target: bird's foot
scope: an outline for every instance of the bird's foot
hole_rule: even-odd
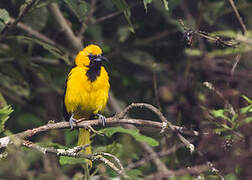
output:
[[[70,123],[71,130],[73,130],[73,125],[74,123],[77,124],[77,120],[74,118],[74,114],[72,114],[69,120],[69,125]]]
[[[102,126],[105,126],[106,124],[106,120],[105,116],[102,115],[97,113],[96,115],[101,123],[102,123]]]

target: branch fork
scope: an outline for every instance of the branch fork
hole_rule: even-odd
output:
[[[59,122],[57,123],[51,123],[16,134],[0,138],[0,149],[8,147],[11,144],[15,144],[14,141],[17,140],[21,142],[24,146],[38,150],[44,154],[48,153],[52,153],[58,156],[62,156],[77,157],[85,158],[93,161],[97,160],[104,163],[114,170],[123,177],[127,177],[124,169],[119,159],[113,155],[108,153],[102,152],[86,155],[79,152],[89,146],[89,144],[82,146],[78,146],[73,148],[65,149],[57,149],[49,147],[49,148],[42,147],[29,141],[24,140],[39,133],[48,131],[54,129],[63,129],[70,128],[69,122]],[[115,125],[130,124],[138,126],[147,126],[160,129],[163,134],[168,127],[172,132],[175,132],[178,137],[184,145],[189,148],[191,152],[194,152],[194,145],[190,143],[190,142],[180,134],[187,134],[193,136],[198,136],[199,132],[186,129],[186,128],[173,125],[164,117],[160,110],[153,106],[149,104],[141,103],[133,103],[127,107],[121,112],[113,117],[107,118],[106,125]],[[158,122],[149,120],[136,119],[126,118],[127,114],[132,108],[146,108],[150,110],[156,114],[162,122]],[[99,126],[99,120],[88,120],[80,119],[75,125],[74,123],[74,128],[87,128],[96,133],[98,132],[92,128],[94,126]],[[104,156],[107,156],[113,159],[114,163],[105,158]]]

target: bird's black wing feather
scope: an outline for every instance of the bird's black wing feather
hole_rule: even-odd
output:
[[[65,84],[64,94],[62,100],[63,98],[63,115],[66,121],[68,121],[69,120],[71,116],[67,111],[65,103],[65,98],[66,90],[66,86]]]

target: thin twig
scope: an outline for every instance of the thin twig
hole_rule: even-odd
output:
[[[167,127],[177,134],[180,140],[188,147],[192,150],[193,145],[180,134],[182,132],[186,133],[187,132],[186,128],[172,125],[163,115],[157,108],[149,104],[141,103],[133,103],[127,107],[120,113],[110,118],[106,118],[106,125],[112,125],[119,124],[121,125],[126,124],[130,124],[140,126],[149,126],[154,128],[158,128],[163,131]],[[10,144],[13,144],[15,140],[24,139],[35,135],[36,134],[54,129],[70,128],[69,122],[60,122],[58,123],[49,123],[45,125],[16,134],[2,138],[0,138],[0,149],[6,147]],[[157,122],[149,120],[131,119],[123,119],[126,115],[130,109],[135,107],[139,107],[143,108],[144,107],[154,112],[160,118],[162,122]],[[107,155],[114,159],[117,164],[119,168],[113,167],[113,163],[109,161],[99,154],[94,154],[92,155],[83,157],[92,160],[99,160],[103,162],[122,175],[124,174],[124,171],[120,162],[117,158],[112,155]],[[93,126],[99,126],[101,121],[97,120],[88,120],[80,119],[75,125],[74,123],[74,128],[87,128]],[[162,172],[171,174],[171,171],[167,169],[163,163],[158,157],[153,149],[145,146],[145,150],[156,157],[154,162],[158,168],[161,163],[162,167]],[[78,153],[69,154],[69,152],[65,150],[63,151],[55,151],[55,149],[40,149],[40,151],[45,152],[49,151],[57,154],[76,157],[82,157]],[[189,130],[189,134],[198,135],[198,132],[192,131]]]
[[[133,169],[143,165],[149,164],[147,163],[155,158],[157,157],[153,154],[149,154],[151,155],[147,156],[140,160],[129,164],[128,165],[126,169]],[[159,158],[165,156],[169,155],[175,152],[180,148],[186,145],[182,144],[178,144],[180,145],[175,145],[169,149],[163,152],[156,153]]]
[[[149,104],[141,103],[133,103],[126,108],[120,113],[110,118],[106,118],[106,123],[108,126],[111,125],[120,124],[118,125],[126,124],[130,124],[138,126],[147,126],[160,129],[163,129],[165,124],[174,132],[178,133],[178,134],[182,133],[194,136],[198,136],[198,132],[190,130],[187,130],[186,128],[173,125],[168,121],[166,119],[158,109],[153,106]],[[70,128],[70,126],[69,122],[64,121],[66,122],[51,123],[32,129],[27,130],[23,132],[1,138],[0,139],[0,148],[7,147],[8,145],[13,143],[12,138],[18,137],[17,138],[25,139],[39,133],[45,132],[54,129],[59,129]],[[123,118],[132,107],[143,107],[147,108],[156,113],[163,122],[157,122],[149,120],[133,119],[123,119]],[[73,124],[74,128],[87,128],[90,126],[100,126],[100,122],[97,118],[97,120],[88,120],[80,119],[77,124]]]
[[[29,26],[28,26],[25,24],[21,22],[18,22],[16,26],[23,30],[29,34],[35,37],[37,37],[37,38],[49,43],[52,45],[58,46],[57,43],[52,40],[43,34],[42,34],[39,32],[33,29]],[[11,24],[12,23],[16,22],[16,19],[15,19],[11,17],[10,20]]]
[[[30,148],[36,149],[43,153],[44,154],[49,153],[47,152],[52,152],[57,154],[59,156],[72,156],[77,157],[79,152],[82,150],[85,150],[89,145],[90,147],[90,144],[80,145],[82,146],[77,146],[73,148],[65,149],[56,149],[51,147],[45,148],[46,147],[41,147],[40,145],[33,143],[30,141],[23,141],[23,145]]]
[[[105,16],[103,16],[97,19],[94,23],[95,24],[99,23],[110,18],[114,17],[118,15],[119,15],[124,13],[121,11],[116,11],[118,12],[114,12]]]
[[[232,68],[231,72],[231,76],[233,76],[235,70],[241,58],[241,56],[242,55],[238,54],[235,59],[235,62]]]
[[[14,22],[12,22],[9,26],[5,26],[5,27],[1,33],[2,34],[1,38],[2,38],[6,35],[9,30],[10,30],[15,26],[16,26],[19,21],[21,21],[21,19],[25,16],[26,12],[27,14],[28,12],[37,1],[40,1],[38,0],[33,0],[33,1],[26,5],[24,9],[21,11],[19,15]]]
[[[91,24],[96,24],[111,18],[124,13],[123,11],[116,11],[118,12],[114,12],[110,14],[103,16],[99,18],[93,23]],[[137,4],[138,6],[140,2],[136,2],[136,3],[130,6],[130,10],[131,9],[137,6]]]
[[[179,22],[184,30],[184,37],[189,45],[191,46],[193,42],[194,37],[195,35],[200,38],[203,38],[211,42],[213,42],[218,45],[221,45],[227,47],[233,47],[233,48],[237,47],[240,43],[240,42],[232,38],[225,37],[221,36],[213,35],[207,32],[198,30],[194,30],[185,26],[184,22],[180,19]]]
[[[93,128],[91,128],[93,127],[88,125],[87,128],[89,129],[95,134],[102,136],[105,136],[103,134],[97,131]]]
[[[59,44],[54,41],[50,38],[43,34],[42,34],[39,32],[33,29],[29,26],[21,22],[18,22],[16,26],[26,32],[32,36],[33,36],[43,41],[55,46],[60,49],[64,50],[65,51],[69,51],[63,47]],[[11,17],[10,19],[10,23],[11,22],[17,21],[15,19]],[[68,52],[69,54],[71,53],[69,52]]]
[[[142,147],[143,147],[144,151],[146,151],[151,155],[155,157],[156,158],[152,158],[151,160],[155,165],[157,168],[163,170],[168,173],[169,171],[166,167],[164,163],[159,159],[157,154],[151,146],[146,143],[143,143],[139,142]],[[118,101],[117,102],[115,98],[113,98],[114,102],[113,106],[117,106],[118,107],[114,108],[119,115],[121,111],[122,112],[123,112],[123,109],[120,108]],[[127,128],[131,128],[135,129],[136,127],[132,125],[127,125],[126,124]],[[126,117],[126,114],[124,113],[122,113],[121,117],[123,116]]]
[[[125,172],[124,168],[119,159],[115,156],[109,153],[103,152],[98,152],[93,154],[94,156],[98,156],[99,155],[111,157],[117,164],[118,167],[119,165],[120,173],[121,174],[125,174]]]
[[[163,115],[157,108],[149,104],[141,103],[133,103],[126,108],[120,113],[111,118],[107,118],[106,125],[118,124],[122,125],[123,124],[129,124],[155,127],[156,125],[159,129],[164,130],[168,127],[174,132],[176,132],[180,140],[192,151],[194,150],[194,145],[184,138],[180,133],[184,127],[180,127],[172,125]],[[70,124],[67,122],[62,122],[58,123],[49,123],[46,125],[36,128],[29,130],[24,131],[24,132],[9,136],[0,139],[0,148],[6,147],[10,144],[13,144],[14,139],[24,139],[32,136],[38,133],[50,130],[51,129],[56,129],[69,128]],[[162,123],[153,121],[134,119],[121,119],[125,117],[129,110],[134,107],[144,107],[152,111],[157,114],[162,121]],[[75,129],[77,127],[87,128],[92,126],[96,126],[100,124],[99,120],[87,120],[81,119],[74,125]],[[167,169],[163,163],[158,157],[153,149],[149,147],[144,147],[149,153],[154,154],[157,158],[153,161],[158,168],[162,164],[162,172],[171,174],[171,171]],[[85,158],[93,160],[99,160],[103,162],[119,173],[124,174],[124,172],[121,168],[121,171],[118,171],[118,168],[112,166],[111,162],[106,159],[100,155],[96,155],[98,156],[86,157]],[[120,163],[118,163],[118,159],[114,158],[118,165],[121,167]]]
[[[90,10],[86,19],[85,18],[85,22],[83,22],[80,30],[77,36],[77,37],[81,39],[82,42],[83,40],[84,35],[83,37],[83,35],[85,32],[87,28],[88,24],[90,21],[92,17],[94,12],[95,12],[96,6],[96,0],[91,0],[91,3]]]
[[[86,154],[79,152],[89,146],[89,144],[72,148],[66,149],[57,149],[50,147],[46,148],[41,146],[37,144],[35,144],[29,141],[24,141],[23,144],[24,145],[27,147],[35,149],[43,153],[44,154],[50,153],[54,154],[58,156],[66,156],[70,157],[83,158],[88,159],[94,161],[101,161],[117,172],[119,174],[125,178],[127,178],[127,176],[123,167],[120,162],[120,160],[113,155],[108,153],[100,152],[92,154]],[[118,169],[116,166],[116,165],[104,157],[102,156],[108,156],[113,158],[119,167]]]
[[[193,144],[190,143],[187,139],[182,136],[178,130],[173,127],[175,126],[171,124],[163,115],[157,108],[149,104],[143,103],[133,103],[127,107],[120,113],[116,115],[119,119],[122,118],[124,118],[129,111],[131,109],[135,107],[144,108],[146,108],[150,110],[156,114],[160,119],[163,123],[161,131],[162,134],[166,129],[167,127],[177,134],[180,140],[189,148],[191,153],[194,152],[195,148]]]
[[[154,163],[156,167],[159,172],[162,172],[172,175],[172,171],[168,170],[168,169],[165,164],[160,160],[162,159],[159,159],[157,154],[152,147],[150,147],[147,143],[143,142],[140,143],[141,145],[149,155],[150,156],[154,156],[153,160],[153,164]]]
[[[51,123],[47,124],[36,128],[27,130],[19,133],[4,137],[0,138],[0,149],[3,148],[7,147],[9,144],[13,144],[13,140],[12,139],[16,137],[17,138],[26,139],[40,133],[55,129],[63,129],[70,128],[70,126],[69,122],[63,121],[65,122]],[[138,126],[144,126],[162,129],[163,125],[161,122],[157,122],[149,120],[133,119],[119,119],[116,117],[106,118],[106,125],[108,126],[113,125],[117,125],[130,124]],[[97,118],[97,120],[88,120],[77,123],[79,124],[73,124],[74,128],[87,128],[87,126],[100,126],[100,122]],[[173,125],[173,129],[180,132],[183,131],[183,133],[188,135],[197,136],[197,134],[195,134],[195,131],[187,130],[186,128]]]
[[[130,110],[133,108],[146,108],[152,111],[159,117],[161,121],[167,123],[169,125],[171,125],[171,129],[173,129],[172,125],[163,115],[160,111],[160,110],[153,106],[149,104],[143,103],[132,103],[132,104],[125,108],[121,113],[117,114],[117,117],[120,118],[124,118],[129,111]]]
[[[230,4],[232,8],[235,13],[236,16],[242,28],[242,33],[245,34],[246,34],[247,30],[247,29],[242,19],[242,18],[239,13],[237,9],[233,0],[229,0]]]
[[[230,112],[233,116],[235,115],[235,111],[233,107],[226,99],[221,92],[214,87],[212,83],[208,82],[204,82],[203,85],[204,85],[209,89],[216,93],[224,102],[226,107],[230,110]]]

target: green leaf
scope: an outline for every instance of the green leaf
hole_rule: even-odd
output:
[[[65,156],[60,156],[59,163],[62,165],[69,165],[80,164],[84,164],[86,163],[86,159],[84,158],[77,158]]]
[[[80,22],[83,22],[87,16],[88,11],[89,7],[89,4],[86,2],[82,0],[64,0],[64,1],[71,10],[76,16]]]
[[[185,51],[186,54],[190,56],[201,56],[203,54],[202,51],[201,51],[198,49],[186,48]]]
[[[151,3],[153,1],[151,0],[143,0],[144,6],[147,13],[147,5]]]
[[[127,26],[121,26],[120,28],[119,26],[117,33],[119,41],[120,42],[124,42],[129,38],[130,34],[130,32]]]
[[[128,22],[129,26],[129,30],[132,32],[134,32],[134,30],[130,17],[131,17],[131,13],[130,8],[125,0],[112,0],[112,2],[116,5],[119,10],[123,11],[125,17]]]
[[[1,92],[0,93],[0,108],[2,108],[8,105],[7,104],[7,103]]]
[[[71,64],[69,60],[67,55],[59,49],[56,47],[47,43],[37,39],[24,36],[13,36],[9,38],[13,38],[13,37],[18,39],[19,40],[26,42],[33,42],[40,45],[45,49],[48,51],[57,58],[59,58],[65,61],[66,63],[66,64],[70,65]]]
[[[242,97],[250,104],[252,104],[252,100],[246,96],[244,94]]]
[[[243,122],[248,123],[252,122],[252,116],[250,117],[248,117],[243,120],[245,121]]]
[[[247,107],[240,108],[240,112],[243,114],[245,114],[249,112],[252,112],[252,100],[246,96],[244,95],[242,96],[244,100],[245,99],[250,105],[246,106]]]
[[[46,7],[42,7],[40,8],[36,8],[30,12],[25,15],[22,21],[26,24],[30,24],[28,25],[33,29],[38,31],[42,31],[46,27],[50,13],[49,13],[47,8]]]
[[[231,130],[231,128],[225,124],[221,124],[221,126],[228,130]]]
[[[168,0],[163,0],[164,5],[166,10],[168,11],[169,9],[168,4]]]
[[[212,110],[211,113],[215,118],[222,118],[226,120],[230,120],[224,113],[228,111],[224,109],[220,109],[218,110]]]
[[[138,129],[127,129],[120,127],[113,127],[111,128],[107,128],[100,130],[100,132],[105,134],[106,136],[110,137],[114,135],[116,133],[125,133],[130,135],[135,138],[135,140],[142,142],[146,142],[147,143],[151,146],[158,146],[159,144],[159,142],[152,138],[147,136],[145,136],[141,134],[140,134]]]
[[[3,30],[9,21],[9,17],[10,19],[9,15],[8,11],[7,11],[4,9],[0,9],[0,32]]]
[[[4,131],[5,124],[8,119],[9,119],[10,115],[13,111],[12,107],[9,105],[6,106],[0,109],[0,133]]]
[[[240,108],[240,112],[243,114],[245,114],[249,112],[252,112],[252,105],[247,106],[242,108]]]
[[[8,11],[4,9],[0,9],[0,21],[4,23],[5,24],[7,24],[9,21],[9,17],[10,19]]]
[[[212,52],[208,53],[208,56],[214,57],[217,56],[223,57],[224,56],[233,55],[231,54],[245,53],[249,51],[251,51],[252,47],[245,44],[241,44],[241,45],[235,48],[231,47],[223,49],[221,49],[213,50]]]

